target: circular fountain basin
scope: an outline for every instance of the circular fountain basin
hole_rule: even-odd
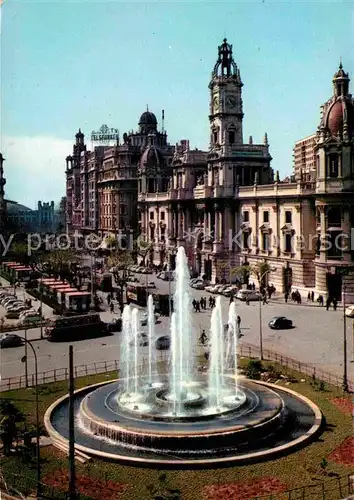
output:
[[[206,398],[198,399],[199,406],[185,408],[183,414],[173,415],[171,408],[159,404],[156,399],[165,390],[160,387],[150,390],[148,396],[143,400],[122,405],[119,381],[101,384],[79,390],[75,395],[76,427],[75,431],[76,447],[85,453],[127,462],[171,465],[178,466],[194,466],[211,463],[256,461],[300,447],[319,432],[322,417],[319,409],[310,401],[293,391],[268,384],[246,380],[241,380],[238,394],[224,394],[220,407],[209,407]],[[64,397],[47,410],[45,422],[49,434],[57,441],[63,442],[68,439],[68,398]],[[203,394],[203,385],[199,381],[190,392],[197,395]]]

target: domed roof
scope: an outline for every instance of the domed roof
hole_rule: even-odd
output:
[[[349,136],[354,132],[354,104],[348,99],[340,98],[333,103],[330,107],[327,114],[326,121],[326,127],[332,135],[336,135],[343,132],[343,127],[345,122],[347,123]]]
[[[141,116],[139,121],[139,125],[157,125],[157,120],[155,114],[147,110]]]
[[[32,212],[33,210],[17,202],[10,200],[5,200],[7,212],[10,214],[12,213],[14,214],[18,212]]]
[[[164,158],[161,152],[155,145],[151,144],[145,150],[141,158],[140,164],[141,168],[153,168],[160,167],[164,162]]]

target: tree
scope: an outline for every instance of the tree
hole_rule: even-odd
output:
[[[3,444],[4,450],[4,455],[9,455],[14,441],[17,438],[19,430],[18,428],[18,424],[23,423],[25,420],[23,413],[19,411],[17,407],[9,400],[3,399],[5,400],[0,400],[0,438]]]
[[[68,281],[71,285],[81,287],[81,276],[79,267],[80,257],[70,249],[67,250],[55,250],[42,254],[41,258],[37,265],[37,269],[42,273],[54,276],[55,278]]]
[[[233,275],[240,276],[244,283],[247,283],[250,276],[253,276],[258,282],[259,288],[263,287],[264,285],[266,275],[273,269],[267,261],[261,261],[251,265],[247,264],[233,269],[231,272]]]
[[[115,282],[117,286],[120,290],[120,304],[122,310],[123,304],[124,289],[129,281],[129,274],[130,276],[129,266],[133,264],[133,260],[131,255],[128,251],[124,250],[117,249],[112,252],[108,258],[109,266],[113,268],[112,272]]]
[[[153,243],[146,238],[145,235],[140,235],[135,242],[135,250],[138,256],[139,255],[143,260],[143,264],[141,265],[147,266],[146,259],[146,258],[149,254],[153,248]]]

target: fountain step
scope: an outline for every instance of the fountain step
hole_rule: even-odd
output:
[[[84,464],[93,459],[89,456],[82,452],[78,450],[75,450],[75,459],[81,463]],[[66,454],[69,455],[69,446],[66,444],[57,440],[53,439],[52,442],[53,445],[62,451]]]

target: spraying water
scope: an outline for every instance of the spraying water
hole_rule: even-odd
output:
[[[122,361],[124,386],[124,393],[130,393],[131,366],[132,366],[131,354],[132,326],[132,311],[130,305],[125,305],[122,316]]]
[[[238,367],[237,355],[238,343],[238,338],[237,317],[236,306],[234,302],[232,302],[229,307],[228,324],[228,361],[232,362],[230,363],[234,370],[235,376],[235,394],[237,397],[238,393],[237,369]]]
[[[152,382],[152,362],[153,364],[152,355],[152,349],[155,331],[155,318],[153,298],[152,295],[149,295],[148,300],[148,382],[151,386]]]
[[[132,332],[134,343],[134,380],[135,382],[134,387],[134,391],[136,395],[138,392],[138,367],[139,365],[138,360],[139,338],[139,329],[140,323],[139,312],[137,308],[134,308],[132,315]]]
[[[176,260],[176,285],[174,297],[174,305],[175,313],[172,329],[172,346],[171,344],[172,370],[171,393],[181,402],[186,385],[192,379],[193,367],[192,361],[193,357],[191,342],[190,302],[189,293],[189,280],[190,278],[187,259],[183,247],[179,247]]]
[[[178,342],[177,330],[176,315],[173,311],[171,319],[171,369],[172,373],[171,374],[170,381],[171,393],[173,397],[173,413],[177,413],[177,372],[178,374],[177,365],[177,361],[176,356],[178,352],[179,343]]]
[[[221,301],[219,296],[216,301],[216,305],[212,311],[211,322],[211,337],[210,356],[209,379],[209,401],[211,405],[218,407],[220,406],[223,377],[223,363],[224,353],[223,344],[224,346],[223,337],[223,327],[222,320]]]

